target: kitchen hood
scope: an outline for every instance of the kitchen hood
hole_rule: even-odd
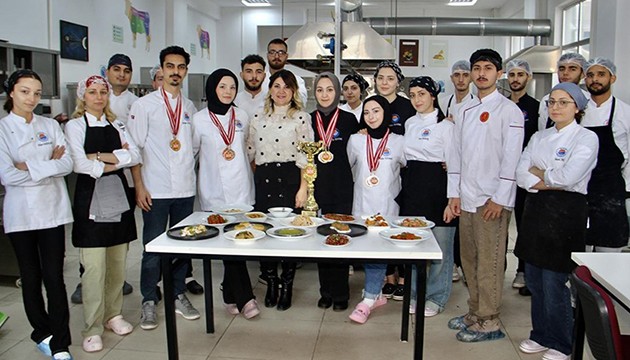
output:
[[[525,60],[528,62],[533,73],[553,73],[556,71],[557,63],[561,55],[561,46],[535,45],[524,49],[516,53],[504,60],[506,64],[513,59],[518,59]]]

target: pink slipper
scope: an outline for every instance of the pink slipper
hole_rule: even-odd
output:
[[[260,314],[260,309],[259,311],[258,305],[255,299],[251,299],[251,300],[247,302],[244,306],[242,310],[243,317],[247,319],[250,319]]]
[[[103,349],[103,345],[101,337],[98,335],[94,335],[88,337],[84,339],[82,346],[84,351],[89,353],[101,351]]]
[[[129,334],[133,331],[133,326],[128,322],[124,319],[122,315],[115,316],[105,323],[105,328],[112,330],[116,334],[121,336]]]
[[[367,321],[371,311],[377,308],[386,304],[387,303],[387,299],[383,297],[378,297],[372,307],[370,307],[363,301],[358,304],[357,305],[349,317],[351,320],[361,324],[363,324]]]
[[[224,306],[227,312],[231,315],[237,315],[240,313],[238,309],[236,304],[231,304],[223,303]]]

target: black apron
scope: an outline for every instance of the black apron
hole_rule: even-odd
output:
[[[125,190],[130,209],[122,214],[120,222],[108,223],[98,223],[89,219],[89,212],[96,179],[86,174],[78,174],[74,199],[73,210],[74,219],[72,235],[73,246],[81,248],[96,247],[107,247],[127,243],[137,238],[137,234],[134,215],[135,200],[128,186],[127,181],[122,169],[102,174],[102,177],[109,176],[118,176]],[[86,154],[99,152],[110,153],[122,147],[118,131],[109,123],[104,127],[90,127],[85,115],[86,132],[84,143],[84,149]]]
[[[585,127],[597,134],[599,141],[599,148],[596,168],[592,172],[591,178],[588,184],[589,226],[587,234],[586,245],[609,247],[621,247],[627,245],[629,234],[629,227],[625,202],[625,181],[622,175],[622,165],[625,160],[622,152],[616,145],[612,129],[613,117],[615,109],[615,99],[613,96],[608,125],[596,127]]]
[[[400,206],[400,216],[423,216],[436,223],[436,226],[456,226],[453,222],[448,224],[444,223],[443,218],[444,210],[448,203],[447,192],[447,173],[440,162],[408,161],[406,170],[402,179],[402,189],[396,200]]]
[[[543,190],[536,193],[527,193],[523,213],[515,247],[514,254],[520,259],[535,266],[552,271],[567,273],[571,272],[575,266],[571,258],[571,252],[583,252],[585,248],[586,227],[588,208],[586,197],[580,193],[555,190]]]

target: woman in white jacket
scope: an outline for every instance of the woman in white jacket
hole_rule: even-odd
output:
[[[3,213],[5,230],[13,246],[20,270],[23,301],[28,320],[33,328],[31,338],[42,352],[53,359],[73,359],[68,350],[71,341],[68,304],[63,275],[65,248],[64,225],[73,221],[69,198],[63,177],[72,171],[73,164],[66,147],[66,143],[62,130],[55,120],[35,115],[33,111],[41,98],[42,84],[40,77],[31,70],[18,70],[4,83],[7,97],[4,109],[10,114],[0,120],[0,180],[6,191]],[[47,308],[42,293],[42,280],[46,289]]]

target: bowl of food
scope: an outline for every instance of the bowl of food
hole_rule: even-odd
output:
[[[393,225],[397,227],[407,228],[422,229],[429,229],[435,226],[435,223],[422,217],[406,217],[408,218],[403,218],[393,221]]]
[[[413,229],[394,229],[384,230],[379,233],[380,237],[399,247],[412,247],[417,245],[421,242],[430,238],[433,236],[430,231]]]
[[[269,214],[274,217],[277,218],[285,218],[287,217],[292,213],[293,209],[289,207],[273,207],[268,209]]]
[[[303,227],[315,227],[320,225],[325,222],[322,218],[312,217],[305,215],[297,215],[295,216],[291,216],[283,219],[284,223],[288,226]]]
[[[203,223],[210,225],[218,226],[222,226],[230,223],[235,221],[236,218],[234,216],[224,215],[213,213],[212,213],[208,215],[209,216],[203,218]]]
[[[226,233],[224,235],[226,239],[233,241],[238,244],[245,243],[252,243],[262,238],[266,235],[264,231],[257,230],[252,228],[248,229],[242,230],[233,230]]]
[[[323,244],[326,246],[331,247],[342,247],[346,246],[350,244],[350,237],[346,235],[340,234],[332,234],[328,236],[324,240]]]
[[[253,221],[262,222],[266,220],[267,219],[267,215],[262,212],[256,211],[252,212],[248,212],[244,214],[244,217],[249,220]]]

